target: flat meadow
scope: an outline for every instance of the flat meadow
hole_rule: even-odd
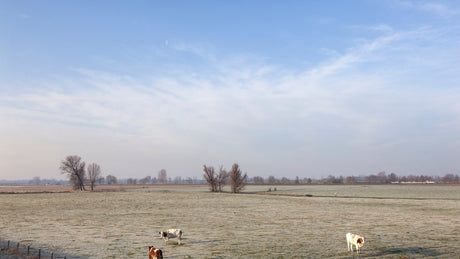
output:
[[[364,236],[365,244],[359,257],[398,258],[460,258],[460,186],[418,185],[303,185],[281,186],[248,186],[242,194],[220,193],[210,193],[207,187],[158,187],[120,190],[116,191],[0,194],[0,238],[67,254],[69,258],[147,258],[149,244],[161,249],[166,258],[356,258],[356,253],[347,252],[345,234],[351,232]],[[167,228],[181,228],[184,232],[182,243],[178,244],[177,239],[171,239],[167,246],[157,233]]]

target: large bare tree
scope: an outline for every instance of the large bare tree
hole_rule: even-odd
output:
[[[61,161],[61,164],[60,169],[62,174],[67,174],[70,180],[73,184],[75,190],[79,189],[83,191],[84,190],[85,190],[84,184],[85,178],[85,162],[82,161],[81,157],[74,155],[72,156],[67,156],[65,160]]]
[[[89,183],[90,181],[91,191],[95,190],[94,189],[95,184],[101,177],[101,170],[99,165],[95,163],[90,163],[92,164],[89,164],[87,169],[88,173]]]
[[[237,193],[241,191],[245,186],[247,182],[247,175],[245,172],[243,176],[243,174],[237,163],[234,163],[231,170],[229,173],[229,175],[231,183],[231,189],[233,193]]]
[[[203,176],[204,178],[207,182],[210,187],[212,193],[213,192],[217,192],[217,176],[216,178],[214,167],[208,167],[205,165],[203,165],[203,170],[204,172]]]

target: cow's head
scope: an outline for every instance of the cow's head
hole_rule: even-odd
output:
[[[364,239],[362,238],[358,238],[357,243],[359,247],[362,247],[364,243]]]

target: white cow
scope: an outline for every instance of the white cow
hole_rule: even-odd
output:
[[[358,254],[359,254],[360,249],[364,244],[364,238],[361,236],[355,234],[349,233],[347,233],[346,235],[347,243],[347,247],[349,252],[351,250],[353,253],[353,245],[355,246]]]
[[[178,242],[180,245],[182,236],[183,233],[181,229],[169,229],[164,231],[159,232],[161,238],[162,237],[165,241],[166,246],[169,239],[170,238],[178,238],[179,241]]]

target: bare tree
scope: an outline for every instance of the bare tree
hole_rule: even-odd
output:
[[[92,164],[89,164],[87,169],[88,173],[89,183],[90,181],[91,191],[95,190],[94,189],[95,184],[101,177],[101,170],[99,165],[95,163],[90,163]]]
[[[233,193],[237,193],[241,191],[245,186],[247,181],[247,175],[245,172],[244,176],[240,169],[238,164],[236,162],[235,165],[234,163],[230,172],[229,172],[231,183],[231,189]]]
[[[73,184],[75,189],[85,190],[84,184],[85,176],[85,162],[82,161],[81,157],[74,155],[72,156],[67,156],[65,160],[61,161],[61,164],[60,169],[62,174],[66,174],[68,175],[70,180]]]
[[[203,176],[204,178],[207,182],[210,187],[212,193],[213,192],[217,192],[217,176],[216,178],[214,167],[208,167],[205,165],[203,165],[203,170],[204,172]]]
[[[217,190],[218,192],[222,192],[222,189],[229,175],[223,167],[224,166],[220,166],[219,174],[218,174],[216,178]]]
[[[353,176],[348,176],[347,178],[346,176],[344,183],[347,184],[355,184],[357,183],[357,179]]]
[[[389,183],[388,178],[386,175],[386,172],[382,171],[383,172],[379,172],[377,175],[377,179],[378,183],[383,184]]]
[[[117,184],[117,178],[114,176],[109,174],[109,175],[106,176],[106,183],[110,185],[113,184]]]
[[[165,169],[161,169],[158,174],[158,182],[163,184],[167,183],[167,174]]]
[[[147,176],[143,178],[138,181],[142,184],[148,184],[152,183],[152,179],[151,176]]]
[[[389,179],[390,183],[395,182],[399,181],[398,180],[398,178],[396,174],[395,173],[391,173],[388,177],[388,181]]]
[[[263,177],[259,176],[255,176],[254,178],[253,176],[253,182],[256,184],[264,184],[264,180]]]
[[[32,181],[33,184],[36,185],[40,185],[41,184],[41,180],[40,177],[36,176],[35,176]]]
[[[270,175],[268,178],[268,183],[271,185],[276,184],[277,180],[274,176]]]
[[[445,183],[455,183],[455,179],[456,180],[454,175],[449,173],[447,174],[443,177],[442,178],[442,182]]]

